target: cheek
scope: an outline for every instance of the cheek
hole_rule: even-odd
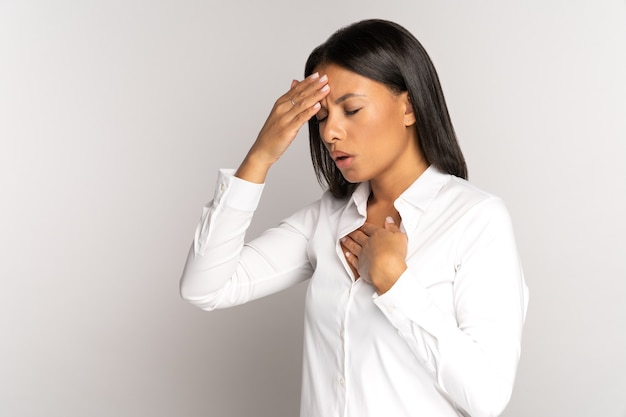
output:
[[[374,148],[380,148],[384,147],[390,136],[396,134],[394,125],[391,123],[389,118],[381,117],[372,117],[367,119],[365,123],[359,125],[357,129],[358,137],[364,139],[366,146]]]

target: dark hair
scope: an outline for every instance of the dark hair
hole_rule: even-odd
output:
[[[411,33],[397,23],[381,20],[364,20],[338,30],[324,43],[313,50],[306,63],[304,76],[309,76],[320,65],[334,64],[385,85],[394,93],[401,93],[407,91],[415,113],[418,142],[427,162],[447,173],[466,179],[467,175],[466,164],[456,137],[436,71],[425,49]],[[350,195],[357,185],[346,181],[327,151],[320,135],[317,120],[314,116],[309,121],[309,136],[312,162],[318,181],[336,197],[344,197]]]

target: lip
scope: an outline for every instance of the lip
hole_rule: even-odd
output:
[[[344,152],[340,151],[333,151],[332,153],[331,151],[331,156],[335,162],[336,165],[340,170],[349,167],[354,159],[354,156]]]

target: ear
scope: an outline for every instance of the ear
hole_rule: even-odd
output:
[[[416,121],[414,110],[409,96],[408,91],[401,93],[401,98],[403,102],[404,106],[404,123],[406,127],[414,125]]]

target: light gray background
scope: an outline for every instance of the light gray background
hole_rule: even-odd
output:
[[[403,24],[423,42],[438,69],[473,182],[505,199],[514,219],[531,298],[516,389],[505,416],[626,417],[626,306],[626,251],[623,237],[626,233],[626,1],[316,1],[219,2],[186,0],[48,1],[0,1],[0,417],[113,416],[296,416],[298,411],[304,286],[232,310],[204,313],[178,299],[178,281],[202,206],[211,198],[217,168],[237,166],[275,101],[302,72],[307,53],[341,26],[366,17],[388,18]],[[304,131],[272,172],[253,230],[254,235],[320,195],[307,154]]]

